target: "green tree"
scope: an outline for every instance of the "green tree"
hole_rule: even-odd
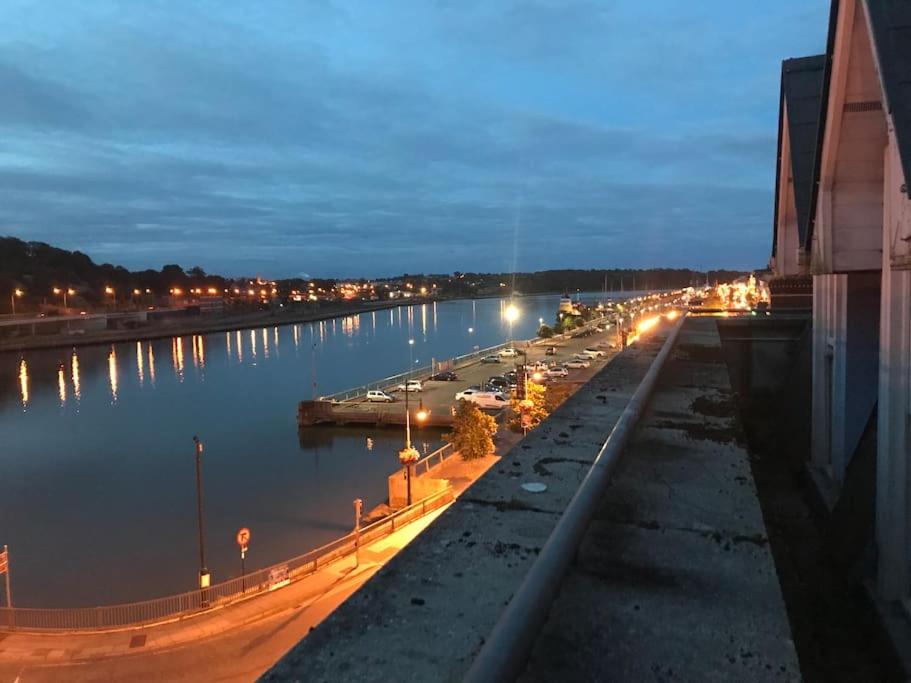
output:
[[[452,443],[455,450],[459,452],[464,461],[484,458],[494,451],[493,438],[497,431],[496,421],[490,416],[484,413],[473,402],[459,400],[453,420],[452,433],[447,435],[447,439]]]
[[[543,324],[539,327],[538,336],[541,338],[551,338],[554,333],[553,329],[549,325]]]

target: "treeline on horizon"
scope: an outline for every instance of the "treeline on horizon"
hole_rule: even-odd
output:
[[[0,237],[0,292],[8,292],[17,287],[25,288],[30,295],[45,295],[55,287],[78,287],[86,300],[100,300],[105,287],[112,287],[125,294],[135,288],[150,289],[157,294],[163,294],[173,287],[216,287],[220,289],[250,278],[236,278],[206,273],[197,266],[186,269],[176,264],[164,265],[161,270],[150,269],[135,271],[107,263],[97,264],[87,255],[79,251],[70,251],[39,242],[29,242],[13,237]],[[744,275],[743,271],[721,270],[700,271],[688,269],[653,268],[649,269],[568,269],[518,273],[495,273],[409,274],[388,278],[372,278],[376,282],[409,281],[416,285],[436,283],[444,296],[463,295],[501,290],[529,293],[648,289],[678,288],[710,281],[728,281]],[[295,278],[276,280],[280,290],[298,287],[308,281]],[[332,285],[337,280],[330,278],[314,278],[320,286]],[[345,281],[366,281],[366,278],[350,278]]]

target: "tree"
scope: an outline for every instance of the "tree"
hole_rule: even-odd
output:
[[[453,431],[446,437],[465,461],[483,458],[491,454],[494,450],[493,437],[497,431],[496,421],[490,416],[484,413],[472,402],[460,400],[457,406],[452,425]]]
[[[553,329],[549,326],[543,323],[538,330],[538,336],[541,338],[551,338],[554,333]]]
[[[528,380],[526,387],[526,397],[524,401],[520,401],[514,397],[511,401],[512,414],[509,423],[510,429],[517,432],[523,431],[522,418],[523,410],[528,416],[528,426],[533,429],[548,416],[549,412],[546,407],[547,388],[543,385]]]

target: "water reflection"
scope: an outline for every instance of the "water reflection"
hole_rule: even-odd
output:
[[[180,382],[183,382],[184,378],[184,366],[183,345],[183,341],[182,337],[175,337],[172,342],[172,363],[175,374]]]
[[[269,341],[267,332],[267,328],[262,328],[262,333],[263,353],[264,359],[268,359],[270,351],[269,346]]]
[[[148,366],[149,380],[150,384],[154,389],[156,376],[155,375],[155,359],[152,342],[148,342]]]
[[[238,362],[241,363],[243,362],[243,342],[241,332],[238,330],[236,333],[236,345]]]
[[[29,401],[29,383],[27,363],[26,363],[25,359],[21,359],[19,366],[19,382],[21,402],[24,410],[26,408]]]
[[[61,407],[65,406],[66,398],[66,388],[65,369],[65,365],[61,364],[58,369],[58,374],[57,378],[58,384],[58,395]]]
[[[112,346],[108,357],[109,378],[112,403],[116,403],[118,396],[118,372],[116,352],[114,346]]]
[[[75,349],[72,354],[71,363],[71,375],[74,393],[74,397],[77,402],[81,399],[80,366],[78,356]]]
[[[136,344],[136,357],[137,375],[140,387],[144,386],[144,380],[145,376],[144,371],[144,356],[141,342],[137,341]]]
[[[255,360],[257,356],[256,339],[255,331],[251,329],[250,331],[251,351],[251,357]]]

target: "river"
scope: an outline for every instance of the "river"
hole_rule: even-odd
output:
[[[273,564],[347,533],[353,526],[352,500],[360,496],[368,510],[386,499],[386,477],[397,469],[403,435],[394,429],[313,428],[299,438],[296,422],[296,403],[314,393],[328,394],[402,371],[411,363],[423,365],[503,342],[510,336],[503,298],[421,304],[309,323],[147,341],[0,355],[0,544],[9,543],[14,604],[25,607],[82,606],[140,600],[195,588],[198,563],[193,435],[204,441],[203,470],[208,565],[216,582],[240,574],[235,532],[244,525],[252,530],[246,570]],[[552,322],[559,296],[518,298],[521,314],[511,333],[516,339],[533,337],[541,318]],[[440,444],[441,434],[429,430],[416,436],[416,445],[427,452]]]

